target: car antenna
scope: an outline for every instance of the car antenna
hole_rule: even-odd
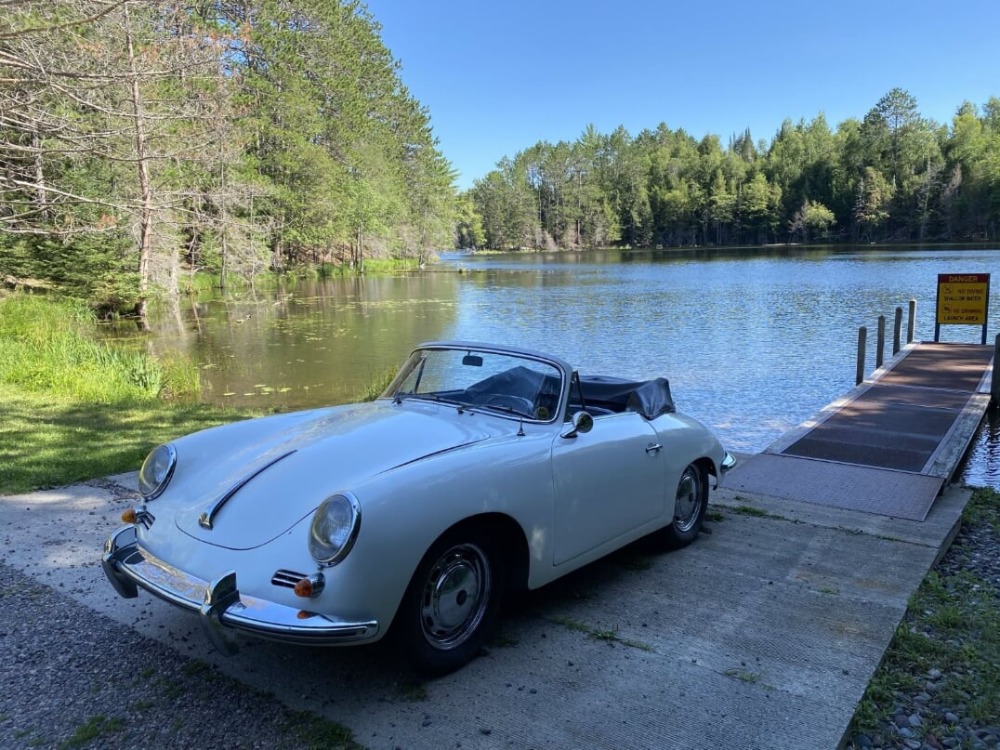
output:
[[[518,433],[515,434],[520,437],[525,435],[526,434],[523,428],[523,416],[521,416],[519,420],[519,428]]]

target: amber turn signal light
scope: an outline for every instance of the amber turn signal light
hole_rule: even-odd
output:
[[[293,590],[296,595],[303,598],[310,598],[313,596],[314,592],[313,582],[308,578],[301,578],[295,585]]]
[[[137,520],[137,511],[133,508],[127,508],[121,515],[121,520],[126,523],[134,524]]]

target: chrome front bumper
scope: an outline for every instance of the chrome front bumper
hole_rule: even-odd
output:
[[[259,637],[291,643],[319,645],[338,645],[372,639],[379,631],[378,621],[350,622],[241,594],[238,589],[235,572],[231,571],[212,581],[207,581],[188,574],[157,558],[138,546],[134,525],[120,528],[106,543],[102,563],[103,569],[113,587],[124,598],[135,598],[140,587],[174,605],[198,614],[207,635],[215,647],[224,653],[235,653],[235,643],[225,634],[225,627]]]
[[[733,468],[737,465],[738,461],[732,454],[727,451],[723,460],[719,468],[720,470],[720,479]]]

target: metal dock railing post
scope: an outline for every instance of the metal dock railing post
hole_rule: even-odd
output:
[[[998,359],[1000,356],[1000,334],[997,334],[995,339],[993,361],[993,371],[991,375],[991,404],[995,407],[1000,405],[1000,378],[997,373]]]
[[[894,319],[893,340],[893,357],[899,353],[901,346],[901,335],[902,313],[902,307],[896,307]]]
[[[861,326],[858,332],[858,351],[857,360],[856,385],[860,385],[864,379],[864,372],[866,353],[866,347],[867,327]]]
[[[881,368],[884,361],[885,336],[886,322],[885,315],[878,316],[877,331],[876,369]]]

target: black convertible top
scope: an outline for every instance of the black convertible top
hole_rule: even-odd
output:
[[[614,413],[634,411],[650,421],[663,414],[676,411],[668,380],[662,377],[646,381],[634,381],[606,376],[580,376],[580,382],[583,393],[583,404],[580,403],[580,395],[574,385],[570,393],[570,410],[584,408],[597,412]],[[532,402],[545,395],[554,397],[558,396],[559,379],[522,366],[516,366],[485,379],[467,388],[463,398],[475,403],[482,397],[497,393],[520,397]]]
[[[595,405],[615,411],[634,411],[651,420],[665,413],[671,413],[677,411],[673,401],[668,380],[661,377],[646,381],[632,381],[604,376],[580,376],[581,384],[586,406]],[[577,394],[571,394],[572,399]]]

